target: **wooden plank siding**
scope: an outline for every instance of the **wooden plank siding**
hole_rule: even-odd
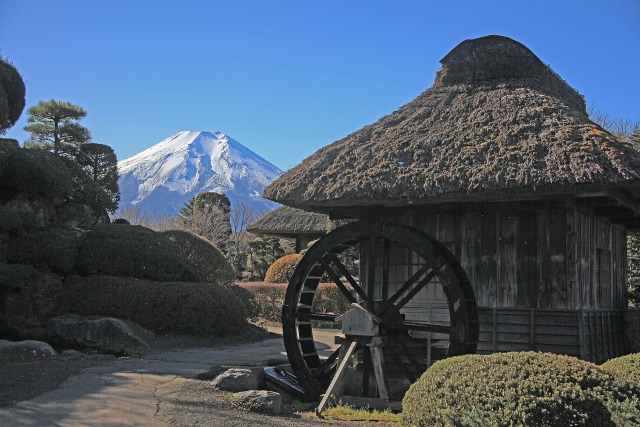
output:
[[[415,214],[410,218],[404,217],[399,219],[433,236],[446,246],[457,257],[472,283],[479,307],[493,307],[563,309],[596,308],[622,308],[626,306],[626,230],[621,226],[617,226],[571,207],[553,205],[545,209],[514,211],[513,207],[503,210],[489,211]],[[391,222],[395,218],[385,218]]]
[[[475,210],[444,212],[417,212],[401,217],[386,217],[385,221],[400,222],[417,228],[433,236],[451,250],[467,274],[475,292],[480,318],[478,354],[502,351],[535,350],[566,354],[597,362],[626,353],[624,313],[626,306],[626,229],[578,208],[573,203],[555,203],[545,206],[514,208],[513,204]],[[420,291],[417,300],[402,310],[408,320],[446,321],[448,317],[444,295],[439,284],[435,283]],[[405,251],[391,248],[389,291],[397,290],[422,264],[421,260]],[[439,353],[443,348],[442,337],[426,333],[416,335],[429,341],[427,346]]]
[[[569,355],[597,363],[628,353],[629,349],[624,336],[625,327],[624,310],[558,310],[533,309],[479,308],[480,330],[477,354],[490,354],[495,352],[518,351],[538,351]]]

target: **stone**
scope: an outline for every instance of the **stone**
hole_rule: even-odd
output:
[[[92,348],[108,353],[120,353],[132,348],[150,345],[147,341],[154,339],[154,334],[133,322],[105,316],[62,315],[50,319],[47,326],[50,334],[67,345]]]
[[[212,381],[213,388],[214,387],[221,390],[233,392],[239,392],[257,389],[259,386],[259,374],[249,369],[235,368],[231,368],[220,374]]]
[[[263,390],[250,390],[248,391],[239,392],[234,394],[234,399],[237,404],[254,412],[266,413],[274,415],[278,415],[280,413],[282,402],[282,398],[280,394],[276,392]]]
[[[40,341],[28,340],[15,342],[4,340],[0,340],[0,363],[25,362],[30,362],[51,359],[57,355],[56,351],[48,344]]]

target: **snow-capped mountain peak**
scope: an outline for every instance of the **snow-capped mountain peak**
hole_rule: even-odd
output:
[[[242,203],[261,211],[275,209],[276,204],[261,197],[265,187],[280,176],[283,172],[263,158],[222,132],[182,131],[133,156],[118,163],[120,178],[119,182],[121,191],[121,209],[131,205],[137,205],[155,215],[170,215],[177,214],[184,203],[201,192],[212,191],[227,195],[233,206]]]

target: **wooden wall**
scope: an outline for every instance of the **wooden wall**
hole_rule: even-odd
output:
[[[518,210],[511,205],[490,210],[479,208],[440,213],[415,213],[401,217],[385,218],[385,220],[404,223],[422,230],[433,236],[450,249],[460,262],[472,283],[479,307],[563,309],[596,308],[625,308],[626,275],[626,233],[624,229],[569,206],[538,207],[534,209]]]

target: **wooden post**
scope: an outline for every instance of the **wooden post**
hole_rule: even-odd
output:
[[[579,309],[577,312],[578,320],[578,328],[580,355],[580,360],[586,360],[586,338],[585,334],[584,315],[583,310]]]
[[[320,417],[322,412],[324,409],[330,396],[332,393],[337,383],[341,380],[344,373],[347,365],[357,346],[357,341],[352,341],[349,346],[346,352],[337,369],[335,374],[316,411],[316,415]]]
[[[379,337],[374,337],[368,345],[370,349],[373,367],[377,385],[380,398],[387,400],[389,399],[389,390],[388,379],[386,373],[386,369],[384,364],[383,347],[382,339]]]

